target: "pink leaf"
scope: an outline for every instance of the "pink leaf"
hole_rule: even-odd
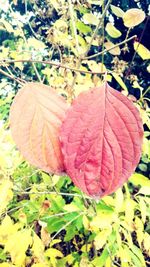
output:
[[[27,83],[18,92],[14,99],[13,103],[11,107],[10,116],[10,126],[13,138],[18,148],[25,158],[27,160],[32,164],[42,169],[47,172],[54,172],[58,173],[64,170],[63,158],[60,147],[59,137],[59,133],[60,127],[64,118],[66,110],[68,106],[62,96],[57,95],[55,91],[48,86],[42,84],[36,83]]]
[[[61,139],[62,149],[66,171],[73,181],[75,185],[79,187],[83,192],[94,197],[107,195],[113,192],[125,182],[134,171],[139,161],[141,153],[141,148],[143,133],[142,121],[141,121],[138,110],[128,98],[112,88],[107,83],[99,88],[94,88],[87,92],[82,93],[74,101],[72,107],[68,110],[66,118],[62,125],[61,134]]]

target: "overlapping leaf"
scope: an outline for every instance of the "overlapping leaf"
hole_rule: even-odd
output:
[[[135,169],[139,161],[141,153],[141,147],[143,132],[142,122],[139,116],[139,112],[130,100],[119,92],[116,91],[106,83],[102,86],[80,94],[78,98],[74,101],[72,106],[69,110],[66,118],[62,125],[61,134],[62,151],[64,156],[64,163],[68,174],[79,188],[87,194],[94,196],[101,196],[109,194],[113,192],[127,180]]]
[[[63,98],[55,93],[50,87],[42,84],[36,83],[28,83],[20,89],[15,98],[11,108],[10,115],[10,126],[13,138],[16,143],[18,148],[25,158],[32,164],[48,172],[53,172],[58,173],[64,170],[62,155],[60,147],[59,136],[59,131],[62,121],[64,118],[67,105]]]

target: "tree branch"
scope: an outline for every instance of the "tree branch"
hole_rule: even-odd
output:
[[[134,39],[138,36],[136,35],[133,36],[121,42],[116,44],[108,49],[106,49],[93,55],[86,57],[83,58],[83,60],[85,60],[93,58],[98,56],[101,55],[105,54],[105,53],[110,51],[111,50],[112,50],[117,47],[130,41],[133,39]]]
[[[22,85],[26,82],[25,81],[21,79],[18,79],[11,75],[1,69],[0,68],[0,73],[9,78],[16,81],[18,83]]]
[[[80,70],[77,68],[75,68],[63,65],[63,64],[54,62],[52,61],[33,60],[31,59],[24,60],[26,59],[15,60],[11,60],[7,59],[9,60],[0,60],[0,64],[12,64],[16,62],[32,63],[39,63],[44,64],[51,65],[62,68],[71,70],[72,71],[81,73],[90,74],[105,74],[105,72],[94,72],[90,71]],[[107,71],[110,72],[112,71]]]

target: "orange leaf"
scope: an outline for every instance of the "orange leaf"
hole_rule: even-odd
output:
[[[25,158],[32,164],[42,169],[47,172],[53,172],[58,173],[64,170],[63,160],[61,151],[60,146],[59,137],[59,133],[60,127],[64,118],[67,107],[67,103],[65,101],[61,96],[57,95],[55,91],[48,86],[42,84],[36,83],[26,83],[19,91],[15,97],[10,111],[10,126],[13,138],[18,148]]]

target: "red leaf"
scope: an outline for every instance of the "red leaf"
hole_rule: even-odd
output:
[[[10,126],[13,138],[16,143],[18,148],[25,158],[32,164],[42,169],[47,172],[54,172],[58,173],[64,170],[63,160],[61,151],[60,146],[59,137],[59,133],[60,127],[64,118],[65,112],[68,107],[64,99],[48,86],[42,84],[36,83],[27,83],[18,92],[14,99],[13,103],[11,107],[10,116]]]
[[[72,107],[68,110],[66,119],[62,125],[61,134],[62,151],[64,156],[64,163],[68,174],[76,185],[85,193],[92,196],[103,196],[112,193],[128,179],[135,169],[139,161],[141,153],[141,148],[143,132],[142,122],[137,109],[130,100],[119,92],[111,88],[107,83],[99,88],[96,88],[84,93],[81,93],[73,103]]]

